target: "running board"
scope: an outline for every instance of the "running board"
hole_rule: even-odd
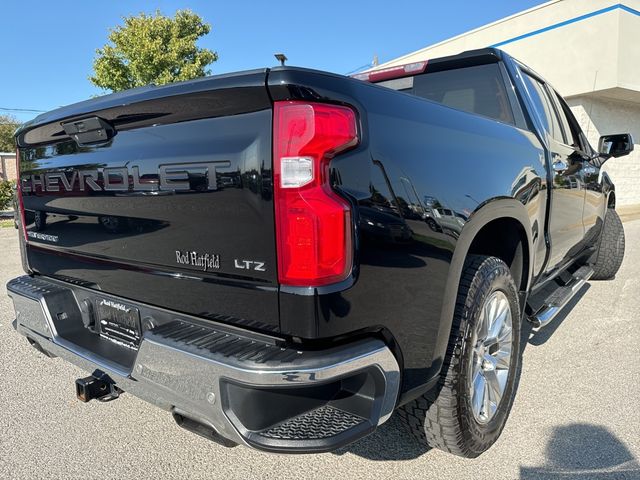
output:
[[[541,328],[548,325],[593,275],[594,271],[590,266],[583,266],[573,274],[573,279],[568,285],[560,287],[553,292],[545,301],[545,305],[540,309],[529,319],[535,328]]]

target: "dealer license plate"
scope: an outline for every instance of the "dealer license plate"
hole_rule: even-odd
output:
[[[96,312],[100,335],[104,338],[132,349],[137,349],[139,345],[141,336],[140,316],[138,308],[110,299],[102,298],[96,301]]]

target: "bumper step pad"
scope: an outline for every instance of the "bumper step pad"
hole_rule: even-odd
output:
[[[267,438],[286,440],[311,440],[326,439],[340,434],[365,422],[365,419],[353,414],[339,409],[329,405],[325,405],[316,409],[297,416],[267,430],[260,432],[260,435]]]
[[[157,327],[147,333],[149,339],[162,339],[163,343],[169,343],[183,350],[201,354],[206,352],[249,363],[262,364],[269,362],[277,362],[284,363],[293,361],[297,358],[303,356],[303,352],[290,348],[281,347],[273,343],[234,334],[227,331],[222,331],[213,327],[199,325],[178,320]]]

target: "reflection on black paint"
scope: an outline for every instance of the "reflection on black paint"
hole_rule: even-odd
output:
[[[542,187],[542,182],[534,168],[528,166],[523,168],[519,176],[514,181],[510,192],[512,197],[520,201],[521,203],[526,204],[538,195]]]
[[[199,112],[221,107],[233,115],[161,125],[150,124],[153,120],[130,108],[120,120],[130,123],[106,144],[80,147],[72,141],[51,141],[50,145],[21,149],[21,177],[51,173],[66,176],[66,181],[58,176],[59,191],[45,191],[38,187],[23,196],[29,240],[28,256],[32,268],[40,274],[75,278],[107,292],[127,296],[143,302],[196,314],[206,312],[226,318],[279,327],[277,290],[273,287],[277,274],[274,234],[271,155],[271,113],[263,81],[254,88],[267,101],[265,108],[258,105],[246,114],[238,106],[242,99],[251,100],[251,87],[229,107],[219,103],[196,106]],[[177,264],[176,250],[219,255],[220,269],[204,272],[195,266]],[[211,182],[211,170],[203,168],[174,169],[171,180],[183,184],[178,190],[159,185],[162,166],[215,162],[215,184]],[[266,271],[240,271],[233,266],[235,257],[264,262]],[[81,188],[77,171],[95,171],[95,188]],[[112,173],[117,190],[105,191],[105,170]],[[230,277],[235,282],[250,282],[242,288],[226,285]],[[33,138],[55,134],[43,127]],[[193,113],[192,105],[183,104],[183,113]],[[262,288],[258,296],[251,287],[251,281]],[[105,264],[96,260],[109,258]]]
[[[389,243],[406,243],[411,239],[412,233],[410,229],[402,217],[396,216],[388,211],[384,211],[384,207],[366,206],[362,205],[359,209],[360,221],[360,230],[364,239],[376,240]]]
[[[72,248],[103,241],[106,242],[142,234],[154,232],[169,226],[169,222],[118,216],[85,216],[54,214],[37,211],[30,215],[26,215],[27,231],[45,232],[49,235],[56,236],[55,246]],[[105,233],[110,235],[105,238]]]

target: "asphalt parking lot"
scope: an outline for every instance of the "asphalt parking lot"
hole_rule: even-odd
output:
[[[21,273],[16,231],[12,228],[0,228],[0,420],[0,479],[64,478],[222,478],[226,480],[261,478],[311,478],[512,479],[623,479],[640,478],[640,221],[626,222],[627,256],[615,281],[589,283],[552,325],[532,336],[524,351],[524,364],[518,394],[507,426],[497,445],[476,460],[465,460],[435,450],[427,451],[416,446],[395,416],[374,434],[341,451],[332,454],[291,456],[265,454],[240,447],[226,449],[182,430],[174,424],[169,414],[126,394],[115,402],[82,404],[75,399],[74,380],[85,373],[58,359],[47,359],[12,330],[13,308],[3,289],[7,280]]]

